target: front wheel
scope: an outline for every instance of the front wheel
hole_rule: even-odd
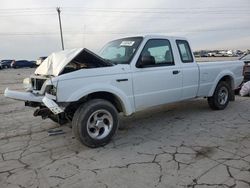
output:
[[[82,142],[86,146],[94,148],[98,147],[103,146],[110,142],[111,139],[115,133],[118,127],[119,122],[118,118],[118,114],[116,108],[109,102],[105,100],[101,99],[93,99],[81,105],[77,110],[74,115],[72,123],[72,129],[74,134],[76,138]]]
[[[208,103],[211,109],[216,110],[221,110],[225,109],[229,102],[230,98],[230,91],[231,91],[230,87],[227,82],[222,81],[220,82],[219,82],[216,88],[212,97],[208,97]]]

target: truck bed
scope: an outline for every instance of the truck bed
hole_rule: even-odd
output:
[[[215,83],[221,78],[220,73],[221,75],[227,72],[227,73],[233,77],[234,81],[233,89],[240,85],[243,79],[242,73],[243,65],[244,65],[243,61],[236,60],[234,61],[224,61],[204,62],[198,62],[198,66],[200,70],[200,85],[198,93],[198,96],[208,96],[213,94],[211,93],[210,92],[211,88],[215,86],[216,85]],[[225,71],[225,65],[227,69]]]

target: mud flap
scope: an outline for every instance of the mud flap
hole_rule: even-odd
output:
[[[230,101],[235,101],[235,91],[233,90],[231,90],[229,94],[230,99],[229,97]]]

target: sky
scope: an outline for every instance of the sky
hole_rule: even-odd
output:
[[[108,41],[119,38],[129,36],[151,34],[156,34],[187,37],[191,44],[192,50],[211,49],[250,49],[250,0],[153,0],[128,0],[124,1],[110,0],[22,0],[0,0],[0,59],[22,59],[35,60],[41,56],[47,56],[53,52],[61,50],[61,44],[58,18],[56,7],[61,7],[61,15],[64,43],[65,49],[84,47],[96,52]]]

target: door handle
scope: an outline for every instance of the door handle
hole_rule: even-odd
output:
[[[115,81],[119,82],[128,81],[128,79],[118,79]]]
[[[173,74],[177,74],[181,72],[179,70],[175,70],[174,69]]]

